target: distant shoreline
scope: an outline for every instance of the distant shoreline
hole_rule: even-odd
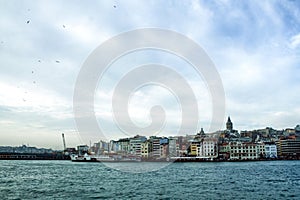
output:
[[[0,160],[70,160],[70,157],[62,154],[60,153],[0,153]]]

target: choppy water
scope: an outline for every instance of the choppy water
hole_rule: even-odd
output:
[[[300,199],[300,161],[245,162],[227,163],[174,163],[158,171],[143,173],[128,173],[122,172],[109,168],[100,163],[73,163],[70,161],[6,161],[0,160],[0,199],[106,199],[221,199]],[[130,165],[140,165],[142,168],[150,165],[156,165],[158,163],[126,163],[130,168]]]

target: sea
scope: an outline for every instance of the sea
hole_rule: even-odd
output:
[[[245,162],[206,162],[172,163],[165,165],[158,163],[145,162],[137,163],[112,163],[108,165],[104,163],[76,163],[69,161],[41,161],[33,160],[29,161],[21,160],[0,160],[0,199],[89,199],[300,199],[300,161],[267,161]]]

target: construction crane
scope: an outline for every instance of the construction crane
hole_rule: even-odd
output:
[[[66,144],[65,141],[64,133],[62,133],[63,144],[64,150],[65,152],[66,148]]]

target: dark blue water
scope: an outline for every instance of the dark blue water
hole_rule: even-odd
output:
[[[100,163],[73,163],[69,161],[6,161],[0,160],[0,199],[300,199],[300,161],[282,161],[248,162],[222,163],[174,163],[158,171],[143,173],[128,173],[109,168]],[[156,163],[126,163],[127,167],[138,165],[145,167],[158,164]]]

